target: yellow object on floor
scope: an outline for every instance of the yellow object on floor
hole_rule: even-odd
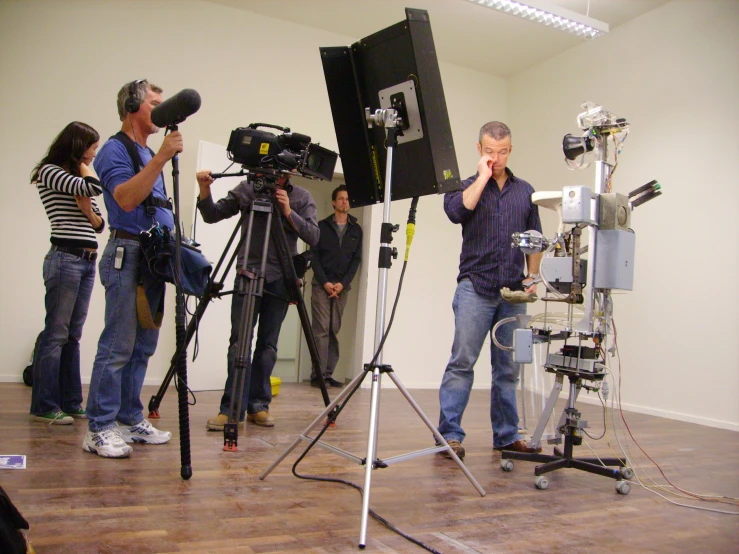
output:
[[[278,395],[281,382],[281,378],[272,376],[271,375],[270,380],[272,391],[272,395],[273,397]]]

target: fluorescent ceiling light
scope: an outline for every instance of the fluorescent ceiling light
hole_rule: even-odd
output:
[[[526,19],[585,38],[593,39],[606,34],[609,30],[608,24],[549,3],[538,0],[527,0],[523,2],[511,0],[468,0],[471,2]]]

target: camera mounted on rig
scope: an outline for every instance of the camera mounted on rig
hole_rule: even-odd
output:
[[[289,128],[260,123],[253,123],[246,127],[242,127],[232,130],[227,149],[229,159],[255,172],[265,172],[273,175],[279,172],[297,170],[303,177],[331,181],[338,156],[336,153],[311,142],[311,137],[297,133],[292,133]],[[275,129],[281,131],[279,135],[259,129],[260,127]]]

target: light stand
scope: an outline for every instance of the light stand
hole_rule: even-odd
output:
[[[395,109],[379,109],[373,115],[365,108],[367,124],[385,128],[387,151],[385,181],[383,221],[381,235],[375,333],[375,355],[372,361],[364,366],[364,372],[358,375],[339,395],[259,477],[264,480],[278,464],[303,440],[308,441],[365,466],[364,486],[362,490],[362,507],[359,542],[359,549],[365,549],[371,487],[372,470],[387,467],[394,463],[425,455],[446,451],[459,467],[482,497],[486,493],[402,384],[392,370],[391,366],[382,364],[382,350],[384,339],[388,269],[391,265],[391,259],[398,254],[390,245],[393,232],[398,228],[390,223],[390,217],[393,153],[396,146],[396,133],[402,123]],[[379,402],[381,386],[381,376],[385,372],[432,433],[438,446],[381,460],[377,456],[377,441],[379,417]],[[363,459],[309,436],[313,428],[333,411],[345,399],[349,400],[370,372],[372,377],[369,427],[366,454]]]

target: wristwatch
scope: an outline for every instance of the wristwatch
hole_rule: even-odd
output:
[[[531,273],[526,277],[527,279],[530,278],[534,280],[535,280],[539,279],[540,275],[537,273]]]

